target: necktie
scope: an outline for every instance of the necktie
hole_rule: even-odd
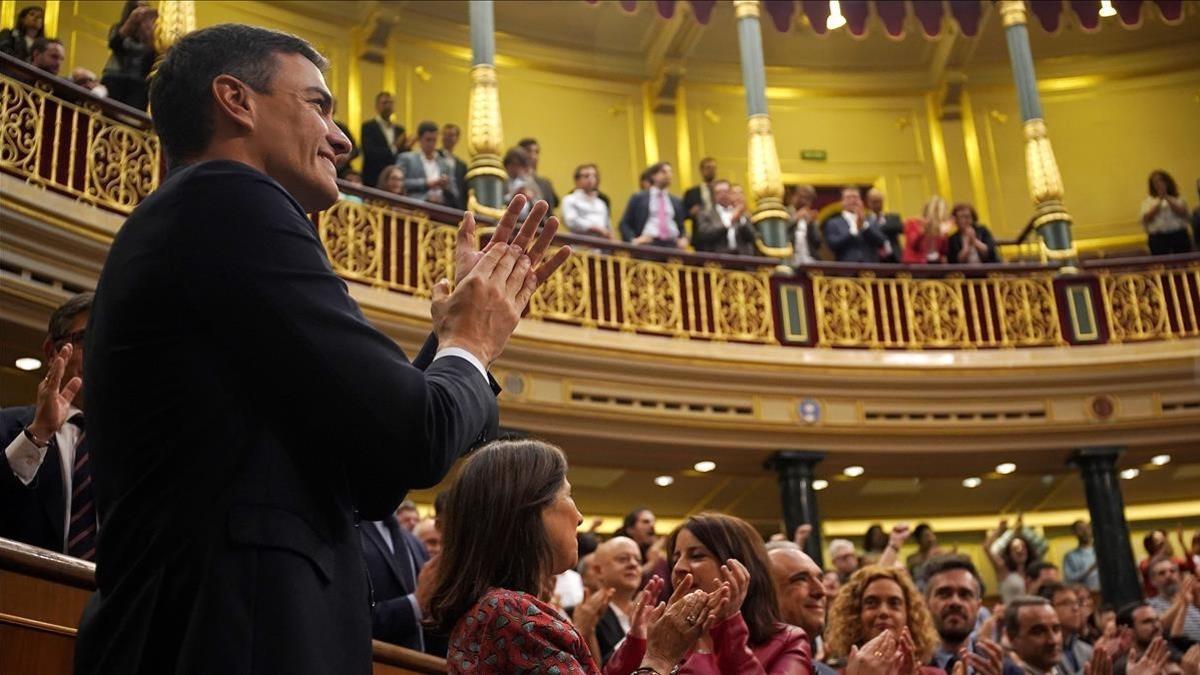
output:
[[[87,446],[83,414],[77,414],[67,421],[76,425],[81,431],[75,449],[75,459],[72,476],[71,517],[68,533],[67,554],[87,561],[95,558],[97,522],[92,486],[91,466]]]
[[[670,231],[666,211],[667,207],[666,192],[660,190],[658,193],[658,207],[657,220],[658,238],[664,240],[672,238]]]

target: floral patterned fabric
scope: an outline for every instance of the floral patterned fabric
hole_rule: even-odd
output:
[[[523,673],[545,675],[600,675],[585,641],[570,622],[560,617],[555,609],[526,593],[501,589],[491,589],[458,622],[451,635],[447,660],[450,673]]]

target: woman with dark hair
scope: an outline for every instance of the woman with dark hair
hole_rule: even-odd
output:
[[[42,7],[36,6],[26,6],[18,13],[15,26],[5,31],[0,37],[0,52],[6,53],[24,61],[29,61],[31,56],[34,43],[38,38],[44,37],[44,11]]]
[[[110,98],[141,110],[147,110],[149,86],[147,79],[155,61],[154,33],[157,11],[144,0],[128,0],[123,8],[120,20],[110,29],[109,38],[110,57],[104,68],[101,83],[107,88]]]
[[[951,209],[951,215],[958,229],[949,239],[947,251],[947,261],[952,264],[971,264],[1000,262],[995,240],[989,229],[978,222],[978,216],[973,206],[967,203],[958,203]]]
[[[1001,520],[998,528],[987,532],[984,543],[984,551],[988,556],[999,582],[998,591],[1004,604],[1026,592],[1025,572],[1030,564],[1039,560],[1038,549],[1029,540],[1023,524],[1023,517],[1019,517],[1015,529],[1009,530],[1006,520]]]
[[[1148,181],[1148,196],[1143,202],[1141,208],[1141,221],[1147,233],[1148,245],[1152,255],[1159,255],[1188,252],[1193,249],[1188,230],[1188,210],[1186,202],[1179,196],[1175,180],[1164,170],[1155,170],[1150,175]]]
[[[863,553],[861,557],[861,565],[873,564],[877,565],[889,542],[889,538],[879,523],[870,525],[863,538]]]
[[[1161,557],[1171,558],[1179,568],[1180,574],[1189,573],[1195,574],[1196,568],[1190,556],[1176,557],[1166,530],[1155,529],[1148,532],[1143,539],[1143,546],[1148,556],[1139,562],[1138,566],[1143,582],[1144,597],[1148,598],[1158,596],[1158,590],[1150,580],[1150,570],[1152,563]],[[1185,548],[1185,554],[1189,552]]]
[[[667,547],[672,562],[673,600],[695,588],[711,595],[720,592],[723,585],[728,585],[731,594],[728,602],[717,612],[715,622],[679,665],[681,673],[710,674],[736,673],[741,674],[808,675],[812,673],[811,647],[805,632],[800,628],[782,623],[775,589],[765,548],[760,535],[745,521],[725,514],[705,513],[691,517],[668,536]],[[617,652],[640,653],[646,646],[632,632]],[[611,660],[604,672],[608,675],[627,675],[632,671],[613,668]],[[626,663],[633,661],[626,655]]]
[[[538,598],[553,585],[553,576],[577,564],[576,530],[583,520],[571,497],[566,458],[557,447],[531,440],[493,442],[467,459],[447,501],[443,522],[443,548],[429,605],[428,623],[451,637],[447,659],[450,673],[471,672],[502,673],[540,671],[595,675],[599,672],[583,635],[553,607]],[[711,615],[721,610],[729,595],[727,590],[711,594],[696,590],[669,606],[650,607],[643,592],[634,610],[631,631],[644,636],[642,654],[614,654],[609,663],[630,673],[638,666],[665,674],[713,622]]]

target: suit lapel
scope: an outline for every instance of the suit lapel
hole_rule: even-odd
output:
[[[398,583],[404,585],[404,578],[398,565],[397,557],[388,548],[386,543],[374,522],[369,522],[369,524],[364,528],[368,538],[376,546]],[[404,545],[404,542],[394,540],[393,543],[399,552]]]
[[[397,519],[393,516],[384,521],[388,528],[394,542],[395,554],[394,558],[399,577],[405,590],[410,593],[415,591],[415,561],[412,555],[406,533],[402,532]]]

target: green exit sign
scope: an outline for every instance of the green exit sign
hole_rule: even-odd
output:
[[[827,158],[827,152],[823,150],[810,149],[812,150],[801,150],[800,156],[802,160],[806,160],[825,161]]]

